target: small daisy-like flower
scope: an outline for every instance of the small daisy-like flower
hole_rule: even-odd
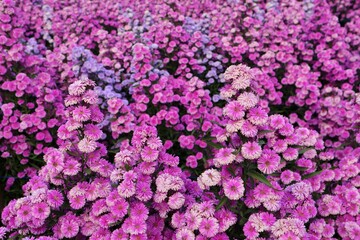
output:
[[[176,240],[195,240],[195,234],[191,231],[190,230],[185,228],[182,228],[178,230],[176,234]]]
[[[67,96],[65,100],[64,101],[66,107],[78,104],[81,100],[81,98],[76,96]]]
[[[242,134],[247,137],[254,137],[256,136],[258,132],[258,128],[254,125],[253,125],[248,121],[247,120],[242,124],[240,129]]]
[[[85,136],[92,140],[93,140],[97,141],[96,140],[100,139],[103,133],[98,126],[92,124],[89,124],[85,125],[85,128],[84,132]]]
[[[266,149],[258,160],[257,162],[258,164],[258,169],[264,173],[266,174],[270,174],[276,171],[280,163],[281,157],[272,151],[267,149]]]
[[[50,207],[55,208],[55,209],[60,207],[63,203],[64,202],[64,198],[63,196],[59,191],[55,190],[49,190],[47,193],[47,203],[48,203]]]
[[[70,84],[68,90],[69,90],[69,94],[74,96],[78,96],[84,93],[86,89],[85,83],[84,85],[82,81],[75,81],[74,83]]]
[[[97,147],[97,143],[93,140],[89,139],[86,137],[84,138],[83,139],[79,141],[78,146],[79,150],[82,152],[86,153],[90,153],[95,151]]]
[[[236,177],[225,181],[223,183],[224,192],[225,196],[232,200],[238,200],[242,197],[243,197],[245,189],[244,190],[244,185],[243,181],[240,177]]]
[[[95,91],[91,90],[88,90],[82,97],[83,101],[89,104],[96,104],[98,101],[98,97]]]
[[[46,219],[50,214],[50,207],[46,203],[40,202],[41,203],[37,203],[32,206],[32,210],[33,214],[34,217],[40,219]]]
[[[303,200],[309,196],[313,190],[310,184],[308,184],[304,182],[298,182],[300,183],[296,183],[288,187],[288,188],[295,197],[299,200]]]
[[[219,165],[227,165],[231,163],[235,160],[236,156],[233,153],[235,150],[231,148],[223,148],[219,150],[218,153],[216,153],[214,160],[215,163]]]
[[[255,125],[260,126],[264,125],[267,121],[268,120],[268,116],[266,112],[266,111],[259,107],[255,107],[257,108],[251,108],[249,111],[248,115],[248,119],[251,123]]]
[[[65,124],[65,126],[66,130],[70,132],[80,128],[81,126],[82,128],[82,123],[77,121],[74,119],[69,119]]]
[[[238,120],[242,119],[245,115],[244,108],[238,101],[232,101],[226,105],[223,111],[223,113],[224,115],[229,117],[232,120]]]
[[[76,236],[78,234],[79,230],[79,224],[75,221],[70,221],[66,220],[61,223],[61,229],[60,227],[61,233],[62,233],[64,237],[68,238],[72,238]]]
[[[198,181],[199,182],[204,185],[208,187],[214,186],[218,184],[221,180],[221,173],[214,169],[209,169],[205,171],[199,176]]]
[[[274,114],[276,115],[272,115],[269,117],[269,121],[270,127],[271,127],[275,129],[280,129],[284,127],[286,122],[285,119],[285,117],[279,114]]]
[[[81,165],[77,160],[73,159],[69,159],[65,162],[63,172],[65,175],[72,176],[76,175],[80,170],[81,166]]]
[[[219,229],[219,224],[217,219],[213,217],[208,217],[210,218],[204,218],[201,222],[199,228],[200,233],[205,236],[209,238],[213,237],[218,233]]]
[[[84,106],[78,106],[72,111],[72,115],[75,121],[82,122],[90,120],[91,116],[91,110]]]
[[[240,104],[242,106],[246,109],[249,109],[255,107],[258,103],[259,99],[258,98],[254,93],[250,92],[243,92],[245,93],[241,93],[238,97],[237,100]]]
[[[243,143],[241,150],[241,152],[244,158],[252,160],[255,159],[259,158],[261,156],[262,150],[259,144],[255,142],[248,142],[244,144]]]
[[[178,209],[182,207],[185,202],[185,199],[184,195],[178,192],[169,197],[168,204],[171,209]]]
[[[227,68],[224,74],[224,80],[228,82],[231,82],[233,88],[238,89],[236,90],[245,89],[250,86],[251,80],[253,77],[251,73],[251,69],[243,64],[238,64],[240,65],[233,65]]]
[[[141,154],[140,152],[142,159],[146,162],[151,162],[155,161],[158,157],[159,155],[159,151],[148,146],[146,146],[141,150]]]

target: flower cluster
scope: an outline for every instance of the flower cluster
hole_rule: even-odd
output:
[[[27,239],[247,239],[358,239],[360,235],[359,213],[360,209],[360,134],[359,130],[360,100],[359,86],[360,60],[360,5],[355,0],[257,1],[232,0],[222,1],[159,0],[131,1],[99,1],[4,0],[0,2],[0,177],[0,196],[5,202],[0,230],[0,239],[20,238]]]

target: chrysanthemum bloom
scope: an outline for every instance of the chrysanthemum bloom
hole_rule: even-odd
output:
[[[237,177],[226,180],[224,180],[223,184],[224,192],[225,196],[232,200],[238,200],[242,197],[243,197],[245,189],[244,190],[244,185],[243,181],[240,177]]]
[[[84,93],[86,89],[86,85],[81,81],[75,81],[74,83],[70,84],[68,90],[69,90],[69,94],[73,96],[78,96]]]
[[[91,116],[91,110],[84,106],[78,106],[72,111],[72,115],[74,120],[80,122],[82,122],[90,120]]]
[[[168,204],[171,209],[178,209],[182,207],[185,202],[185,199],[184,195],[178,192],[169,197]]]
[[[86,137],[84,138],[83,139],[79,141],[78,146],[79,150],[82,152],[86,153],[90,153],[95,151],[97,147],[97,143],[95,141],[91,140]]]
[[[94,104],[98,103],[99,99],[98,100],[98,96],[95,91],[91,90],[87,90],[89,91],[86,91],[84,95],[82,97],[83,101],[89,104]]]
[[[64,197],[63,196],[59,191],[55,190],[49,190],[47,193],[47,203],[48,203],[50,207],[57,209],[58,208],[62,205],[64,201]]]
[[[176,240],[195,240],[195,234],[191,231],[190,230],[185,228],[183,228],[179,229],[176,233]]]
[[[31,209],[32,210],[30,205],[24,204],[17,212],[17,218],[19,218],[21,222],[25,222],[29,221],[32,217],[32,213]]]
[[[288,187],[288,188],[295,197],[299,200],[303,200],[309,196],[313,190],[310,184],[308,184],[304,182],[298,182],[300,183],[296,183]]]
[[[272,151],[267,149],[265,150],[264,150],[261,156],[258,160],[257,162],[258,164],[258,169],[264,173],[269,174],[270,174],[276,171],[280,163],[281,157]]]
[[[81,165],[77,160],[69,158],[70,159],[67,159],[64,165],[63,173],[66,175],[70,176],[74,176],[75,175],[80,171]]]
[[[294,180],[293,176],[293,172],[289,170],[286,170],[282,172],[280,176],[281,181],[285,184],[289,184],[290,183]]]
[[[251,69],[243,64],[238,64],[240,65],[233,65],[227,68],[224,74],[224,77],[225,81],[230,82],[231,80],[232,87],[238,90],[243,89],[245,89],[250,86],[251,80],[253,77],[251,73]]]
[[[155,161],[158,157],[159,155],[159,151],[155,149],[153,149],[147,146],[146,146],[141,150],[141,154],[140,152],[142,159],[146,162],[151,162]]]
[[[218,221],[217,219],[213,217],[208,217],[210,218],[204,218],[201,222],[199,228],[200,233],[205,236],[209,238],[213,237],[218,233],[219,227]]]
[[[271,127],[275,129],[280,129],[284,127],[286,122],[285,119],[285,117],[279,114],[274,114],[276,115],[271,115],[269,118],[269,122]]]
[[[244,108],[238,101],[230,101],[224,108],[223,113],[224,115],[229,117],[232,120],[238,120],[242,119],[245,115]]]
[[[227,165],[231,163],[235,160],[236,156],[233,153],[235,150],[231,148],[221,148],[216,154],[214,160],[215,163],[219,165]]]
[[[66,220],[61,223],[61,229],[60,227],[61,233],[62,235],[67,238],[72,238],[76,236],[78,234],[79,230],[79,224],[75,221],[70,221]]]
[[[244,144],[243,144],[241,148],[241,152],[244,158],[252,160],[255,159],[259,158],[261,156],[262,150],[259,144],[255,142],[248,142]]]
[[[250,109],[248,115],[248,119],[251,123],[255,125],[260,126],[264,125],[267,121],[268,120],[268,116],[266,112],[266,111],[259,107],[255,107]]]
[[[46,203],[42,202],[38,203],[37,203],[32,206],[32,215],[36,218],[42,219],[46,219],[50,214],[50,208]]]
[[[221,175],[217,170],[213,169],[209,169],[205,171],[199,176],[198,181],[199,182],[205,186],[209,187],[217,185],[221,180]]]
[[[258,132],[258,128],[254,125],[252,125],[249,121],[245,120],[243,124],[242,124],[240,129],[242,134],[247,137],[254,137],[256,136]]]
[[[103,133],[98,126],[97,126],[93,124],[86,124],[85,127],[84,132],[85,136],[92,140],[96,140],[100,139]]]
[[[252,108],[256,106],[259,100],[257,96],[254,93],[250,92],[245,92],[243,93],[242,93],[238,96],[237,100],[240,104],[242,106],[246,109],[248,109]]]

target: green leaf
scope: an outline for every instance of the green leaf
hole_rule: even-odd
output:
[[[210,144],[209,145],[217,149],[221,149],[225,147],[224,146],[218,143],[215,143],[210,141],[206,143]]]
[[[274,188],[270,182],[269,182],[265,176],[260,173],[253,171],[249,171],[244,173],[246,173],[246,174],[254,179],[255,179],[263,183],[272,188]]]
[[[265,134],[273,132],[273,130],[262,130],[257,133],[261,134]]]
[[[301,171],[306,171],[309,169],[306,167],[294,166],[294,169]]]
[[[227,201],[227,197],[223,197],[217,206],[216,205],[216,210],[219,210]]]
[[[307,179],[317,175],[321,174],[323,170],[319,170],[321,171],[312,172],[314,173],[307,174],[303,176],[303,179]]]
[[[305,148],[300,150],[299,149],[299,154],[302,154],[314,148]]]

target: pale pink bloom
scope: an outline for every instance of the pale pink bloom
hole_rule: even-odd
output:
[[[213,217],[209,217],[211,218],[206,218],[202,219],[201,224],[200,222],[199,230],[201,234],[209,238],[213,237],[218,233],[219,229],[219,224],[217,219]]]
[[[217,185],[221,180],[221,176],[220,172],[214,169],[208,169],[201,174],[198,179],[198,184],[199,182],[205,186],[209,187]]]
[[[249,109],[255,107],[258,103],[259,99],[258,98],[254,93],[250,92],[243,92],[245,93],[241,93],[238,97],[237,100],[240,104],[242,106],[246,109]]]
[[[215,155],[214,162],[219,165],[226,165],[230,164],[234,161],[236,157],[233,153],[235,150],[231,148],[221,148]]]
[[[82,122],[90,120],[91,116],[91,110],[84,106],[78,106],[72,111],[72,115],[74,120],[80,122]]]
[[[262,153],[262,150],[260,146],[257,142],[248,142],[244,144],[243,144],[241,148],[241,152],[244,158],[249,159],[251,160],[256,159],[260,157]]]
[[[78,146],[79,150],[82,152],[86,153],[90,153],[95,151],[97,147],[97,143],[93,140],[91,140],[86,137],[84,138],[83,139],[79,141]]]
[[[176,240],[195,240],[195,234],[191,231],[190,230],[185,228],[182,228],[178,230],[176,234]]]
[[[239,200],[242,196],[243,198],[245,190],[243,181],[240,177],[236,177],[236,178],[229,179],[224,181],[223,183],[223,187],[225,196],[229,198],[231,200]]]
[[[181,208],[184,204],[185,203],[185,199],[184,195],[178,192],[169,197],[168,204],[171,209],[177,209]]]

